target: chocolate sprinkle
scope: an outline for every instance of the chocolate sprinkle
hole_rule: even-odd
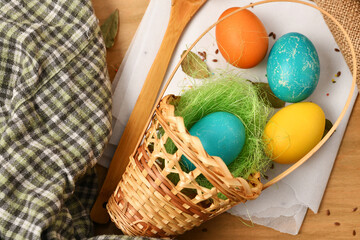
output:
[[[274,169],[274,164],[271,164],[270,169]]]
[[[202,52],[198,51],[198,54],[203,58],[202,61],[206,60],[207,55],[205,51]]]
[[[357,211],[358,207],[355,207],[353,210],[353,212]]]
[[[270,32],[270,34],[268,36],[273,38],[275,41],[276,37],[276,34],[274,32]]]
[[[339,70],[336,75],[336,77],[338,77],[342,74],[341,73]]]
[[[327,214],[328,217],[330,214],[330,210],[328,209],[326,214]]]
[[[335,226],[339,226],[342,225],[338,222],[335,222],[334,224]]]
[[[353,230],[353,236],[356,236],[356,232],[357,231]]]
[[[219,50],[220,49],[216,49],[215,52],[215,54],[218,54]]]
[[[211,60],[214,62],[218,62],[218,60],[216,59]]]
[[[339,52],[341,51],[337,48],[333,49],[336,51],[334,52]]]

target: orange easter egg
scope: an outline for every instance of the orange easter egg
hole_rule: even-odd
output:
[[[261,62],[266,55],[268,47],[268,36],[265,27],[257,16],[249,10],[244,9],[229,17],[217,25],[215,30],[217,45],[223,57],[231,64],[239,68],[250,68],[255,66]],[[223,12],[219,19],[238,9],[238,6],[233,8],[230,8]]]

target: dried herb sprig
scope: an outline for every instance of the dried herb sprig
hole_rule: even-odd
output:
[[[110,48],[114,45],[115,39],[116,36],[118,31],[119,15],[119,11],[117,8],[105,21],[100,27],[104,40],[106,48]]]

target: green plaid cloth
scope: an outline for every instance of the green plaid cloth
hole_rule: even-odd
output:
[[[92,9],[90,0],[35,0],[31,1],[9,0],[0,0],[0,7],[0,227],[0,239],[85,239],[93,236],[93,227],[89,217],[89,212],[97,193],[97,185],[93,167],[101,155],[110,135],[111,130],[111,88],[106,67],[105,50],[98,23]],[[127,239],[130,237],[112,236],[99,236],[94,239]]]

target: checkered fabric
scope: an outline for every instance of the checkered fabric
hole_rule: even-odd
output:
[[[110,135],[111,123],[111,89],[106,67],[105,50],[98,23],[92,9],[90,0],[0,0],[0,239],[86,239],[93,235],[92,223],[89,218],[89,212],[97,193],[95,177],[92,168],[101,155]],[[131,239],[123,236],[99,236],[94,239]]]

